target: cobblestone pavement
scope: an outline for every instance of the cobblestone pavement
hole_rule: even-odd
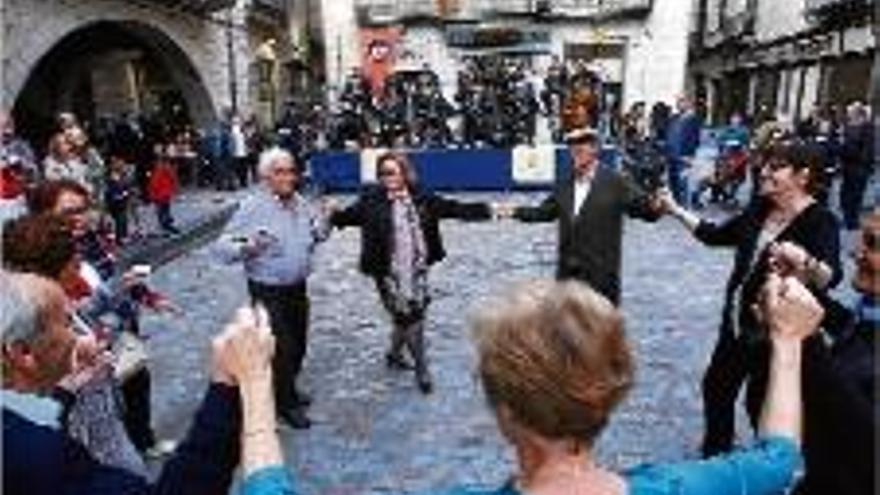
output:
[[[359,231],[337,231],[319,251],[310,283],[312,315],[304,384],[316,399],[310,413],[316,424],[308,431],[281,430],[288,463],[296,474],[303,493],[342,494],[432,490],[462,483],[498,485],[513,471],[512,457],[500,438],[476,380],[466,317],[480,301],[522,279],[552,275],[555,258],[555,229],[553,225],[525,225],[510,221],[495,223],[464,223],[449,221],[443,225],[449,258],[431,271],[434,302],[430,311],[428,332],[436,392],[425,398],[416,390],[411,375],[386,371],[383,360],[390,324],[380,308],[372,283],[356,271]],[[598,443],[600,458],[610,466],[623,468],[651,460],[660,461],[695,457],[702,426],[699,401],[699,380],[717,331],[724,285],[733,259],[731,251],[703,248],[670,218],[654,224],[629,221],[626,229],[623,280],[627,329],[638,358],[637,384]],[[220,265],[205,248],[173,262],[153,276],[152,284],[175,299],[186,312],[182,317],[150,316],[145,319],[154,376],[154,415],[160,434],[181,436],[207,384],[209,339],[246,299],[241,268]],[[537,202],[540,195],[515,194],[515,202]],[[499,199],[498,195],[470,195],[466,198]]]

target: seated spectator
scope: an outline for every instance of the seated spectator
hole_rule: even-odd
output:
[[[82,288],[89,286],[82,275],[84,266],[76,255],[73,238],[64,218],[48,214],[27,216],[9,223],[3,232],[3,268],[11,271],[34,274],[56,281],[67,296],[67,304],[74,308],[78,331],[82,337],[101,343],[102,347],[111,341],[111,332],[106,332],[98,322],[96,311],[91,311],[88,305],[95,305],[95,298]],[[67,435],[82,445],[95,460],[106,466],[112,466],[140,475],[146,475],[146,467],[126,432],[122,411],[118,402],[119,386],[115,379],[110,359],[101,359],[87,369],[78,370],[75,376],[66,377],[64,384],[54,390],[54,396],[64,404],[62,427]]]
[[[37,214],[50,212],[64,217],[70,227],[77,253],[92,274],[83,278],[93,282],[81,288],[86,292],[78,296],[93,299],[105,291],[98,286],[116,286],[124,279],[135,278],[119,269],[112,243],[93,226],[91,211],[91,197],[85,188],[71,180],[45,181],[31,195],[31,211]],[[121,386],[126,405],[125,423],[136,447],[149,457],[159,457],[168,453],[174,446],[173,442],[166,440],[157,440],[151,426],[151,380],[148,367],[144,367],[126,378]],[[122,329],[137,338],[140,332],[139,317],[140,306],[144,306],[159,311],[180,311],[177,307],[166,298],[152,290],[143,283],[128,284],[126,291],[113,289],[110,293],[116,295],[111,303],[100,308],[112,312]]]
[[[266,328],[254,333],[252,322],[241,323],[241,314],[213,343],[213,363],[212,382],[195,418],[186,439],[152,484],[143,477],[98,462],[60,430],[58,408],[47,396],[63,377],[90,363],[74,332],[64,293],[56,283],[34,275],[0,272],[0,340],[2,344],[3,394],[3,489],[6,494],[48,495],[71,494],[228,494],[234,469],[239,460],[239,442],[242,438],[246,452],[256,452],[251,440],[265,433],[265,424],[247,414],[243,437],[237,382],[246,398],[271,398],[271,380],[267,378],[273,342]]]
[[[798,449],[801,427],[801,341],[815,331],[823,316],[822,308],[798,280],[771,275],[765,285],[760,311],[773,343],[771,374],[757,442],[750,448],[709,460],[638,467],[621,475],[599,466],[593,453],[593,445],[633,382],[633,362],[623,331],[623,316],[605,299],[587,287],[574,282],[537,282],[526,286],[478,314],[475,326],[479,359],[478,368],[489,403],[497,417],[500,430],[515,449],[520,472],[499,490],[458,489],[449,493],[460,495],[570,494],[574,493],[619,494],[782,494],[792,482],[799,459]],[[243,489],[244,495],[294,494],[291,477],[282,467],[275,434],[266,435],[259,458],[255,452],[246,467]]]

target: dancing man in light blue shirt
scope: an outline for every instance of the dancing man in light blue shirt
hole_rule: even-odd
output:
[[[250,295],[254,302],[265,306],[276,341],[276,348],[273,364],[274,386],[278,416],[290,426],[300,429],[308,428],[311,423],[305,411],[312,400],[296,386],[296,381],[306,354],[309,307],[306,282],[311,269],[311,259],[316,246],[329,236],[329,224],[323,211],[296,191],[302,175],[291,154],[279,148],[273,148],[262,153],[259,162],[259,172],[264,185],[241,204],[222,234],[217,244],[217,251],[227,263],[243,262]]]

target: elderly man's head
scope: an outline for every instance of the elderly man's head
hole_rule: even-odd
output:
[[[872,296],[876,299],[880,299],[880,208],[877,208],[863,219],[861,234],[857,241],[854,254],[856,270],[853,282],[854,288],[863,294]]]
[[[45,392],[51,390],[73,367],[77,338],[73,331],[66,297],[60,287],[55,283],[35,275],[25,274],[13,274],[2,272],[0,276],[0,340],[2,344],[2,358],[3,386],[24,392]]]
[[[298,187],[300,178],[300,172],[292,155],[288,152],[278,147],[264,151],[260,156],[258,167],[259,173],[269,190],[274,194],[282,198],[288,198],[292,196]]]

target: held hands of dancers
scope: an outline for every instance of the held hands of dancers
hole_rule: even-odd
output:
[[[508,219],[513,218],[516,208],[512,203],[508,202],[494,202],[489,205],[491,210],[493,219],[497,220]]]
[[[819,287],[824,287],[832,277],[831,270],[823,263],[808,253],[803,247],[788,241],[772,243],[769,247],[769,261],[771,269],[783,276],[793,276],[805,283],[811,283]]]
[[[243,307],[238,309],[232,321],[226,325],[223,332],[212,340],[214,379],[220,382],[243,387],[267,381],[271,384],[271,361],[274,351],[275,341],[270,329],[268,315],[263,307]]]
[[[798,343],[812,334],[817,330],[824,316],[824,310],[821,305],[807,288],[795,277],[784,277],[775,272],[771,272],[761,291],[759,302],[754,305],[753,309],[761,322],[765,324],[771,339],[774,343]]]
[[[650,200],[651,208],[662,215],[670,215],[676,219],[692,232],[696,230],[700,223],[700,218],[696,215],[685,208],[678,204],[671,192],[667,187],[662,187],[652,194]]]

